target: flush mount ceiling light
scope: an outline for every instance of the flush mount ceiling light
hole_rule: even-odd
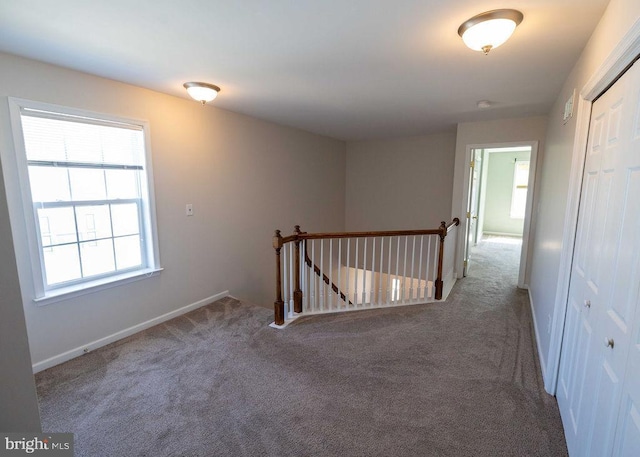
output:
[[[215,85],[202,82],[187,82],[182,85],[186,88],[189,95],[194,99],[204,104],[215,99],[220,91],[219,87]]]
[[[483,52],[486,56],[491,49],[495,48],[507,41],[514,31],[517,25],[521,23],[523,19],[523,14],[519,11],[511,9],[499,9],[482,13],[473,17],[466,21],[459,27],[458,32],[467,46],[474,50]]]

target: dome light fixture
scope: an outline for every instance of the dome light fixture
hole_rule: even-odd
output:
[[[214,100],[217,96],[221,89],[217,86],[212,84],[201,82],[187,82],[182,85],[186,88],[188,93],[194,100],[199,101],[203,105],[207,102]]]
[[[479,14],[467,20],[459,27],[458,32],[467,46],[473,50],[482,51],[486,55],[493,49],[506,42],[523,19],[523,14],[519,11],[511,9],[498,9]]]

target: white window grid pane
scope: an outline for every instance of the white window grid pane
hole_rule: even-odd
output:
[[[45,201],[49,202],[58,201],[67,201],[71,200],[71,194],[69,186],[69,180],[68,169],[65,167],[53,167],[29,166],[29,178],[32,197],[32,201]]]
[[[512,193],[510,212],[510,217],[514,219],[524,219],[526,206],[526,200],[528,188],[529,168],[530,164],[530,160],[516,160],[514,168],[514,173]]]
[[[115,256],[113,240],[111,238],[99,240],[79,243],[82,272],[82,277],[95,277],[115,272]]]
[[[142,241],[139,235],[116,237],[114,239],[114,247],[116,259],[116,268],[119,270],[124,270],[137,267],[143,264],[142,247]]]
[[[75,281],[82,278],[82,275],[78,251],[76,245],[62,245],[49,248],[43,252],[43,260],[47,274],[47,281],[50,285],[55,286]]]
[[[106,194],[105,171],[101,169],[73,168],[69,168],[69,176],[72,200],[102,200],[106,199]]]
[[[77,233],[74,213],[73,208],[67,207],[41,207],[39,204],[36,208],[36,217],[39,222],[42,245],[48,247],[75,243],[77,240]]]
[[[107,198],[111,200],[118,199],[123,199],[140,198],[142,195],[142,171],[137,169],[107,169],[105,172],[105,177],[107,194]]]
[[[105,204],[104,205],[78,206],[74,207],[76,218],[78,239],[81,241],[86,241],[110,238],[112,237],[112,218],[109,205]]]
[[[130,235],[140,235],[141,219],[140,205],[135,203],[119,203],[111,205],[112,223],[113,236],[118,237]]]

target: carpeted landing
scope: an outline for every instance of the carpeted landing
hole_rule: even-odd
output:
[[[76,456],[563,456],[567,454],[556,399],[544,393],[534,345],[527,292],[516,289],[518,245],[484,241],[475,252],[469,277],[459,280],[446,303],[302,318],[284,330],[271,329],[272,311],[227,298],[36,375],[43,427],[46,432],[75,432]]]

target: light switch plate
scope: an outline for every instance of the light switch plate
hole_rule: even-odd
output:
[[[574,89],[572,93],[570,98],[566,101],[564,109],[563,120],[563,124],[566,124],[568,121],[573,115],[574,102],[576,94],[576,90]]]

